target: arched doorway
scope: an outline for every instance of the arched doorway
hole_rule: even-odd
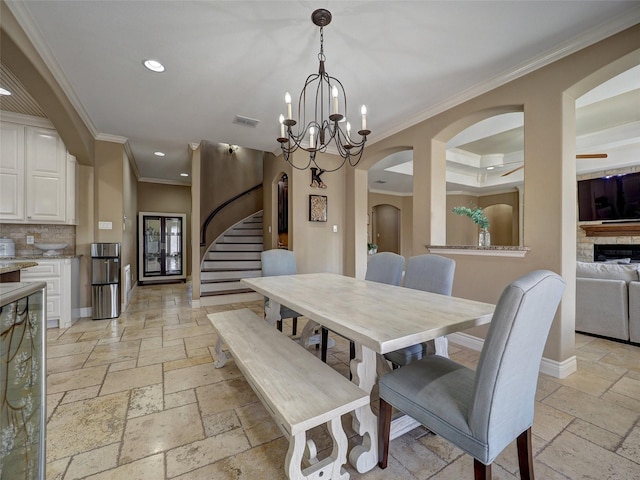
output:
[[[401,220],[400,210],[395,206],[387,204],[373,206],[372,213],[372,242],[378,246],[378,252],[391,252],[400,254],[400,242]]]
[[[278,248],[288,249],[289,241],[289,231],[288,224],[289,220],[288,207],[288,178],[287,174],[283,173],[277,185],[277,244]]]

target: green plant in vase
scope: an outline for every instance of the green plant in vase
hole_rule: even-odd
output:
[[[480,227],[479,240],[478,245],[481,247],[486,247],[490,246],[490,235],[488,229],[490,225],[488,219],[480,207],[473,208],[465,207],[455,207],[451,210],[456,214],[469,217],[472,221]]]

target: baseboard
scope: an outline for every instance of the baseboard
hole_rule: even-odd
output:
[[[471,349],[477,351],[481,351],[484,343],[484,339],[467,334],[463,333],[455,333],[447,335],[449,341]]]
[[[541,361],[540,372],[553,377],[562,379],[577,371],[577,360],[575,355],[561,362],[560,362],[543,357]],[[454,333],[447,336],[449,341],[477,351],[481,351],[484,344],[484,340],[464,333]]]
[[[543,357],[541,363],[540,372],[556,378],[563,379],[577,371],[577,359],[575,355],[570,357],[562,362],[553,361]]]
[[[201,307],[201,303],[199,299],[195,300],[192,299],[191,302],[191,307],[194,308],[199,308]]]
[[[92,316],[92,307],[81,307],[79,310],[80,314],[80,318],[91,318]]]

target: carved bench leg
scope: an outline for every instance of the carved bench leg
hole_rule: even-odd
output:
[[[290,480],[316,480],[320,479],[343,480],[348,480],[351,475],[342,467],[347,461],[348,440],[341,423],[339,416],[326,423],[333,441],[333,447],[330,456],[318,462],[317,449],[313,440],[306,440],[306,432],[300,433],[291,437],[285,461],[285,471]],[[301,465],[306,465],[303,470]]]

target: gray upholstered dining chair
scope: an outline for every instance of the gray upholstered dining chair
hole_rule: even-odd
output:
[[[261,251],[261,256],[262,276],[274,276],[296,274],[297,272],[295,255],[292,251],[280,249]],[[301,315],[297,312],[285,306],[281,305],[280,311],[281,319],[277,323],[278,330],[282,331],[283,327],[282,319],[289,318],[293,318],[292,331],[293,336],[297,334],[297,320]],[[266,310],[269,300],[266,296],[263,302]]]
[[[453,284],[456,262],[452,259],[433,254],[425,254],[408,258],[403,285],[405,287],[445,295],[451,295]],[[393,364],[394,368],[407,365],[413,361],[421,359],[425,354],[435,352],[434,341],[418,344],[385,354],[385,358]]]
[[[388,284],[398,286],[401,284],[405,258],[402,256],[392,252],[381,252],[373,255],[368,259],[367,270],[365,276],[365,280]],[[321,335],[322,333],[321,344],[321,357],[322,361],[326,362],[327,356],[328,330],[322,326]],[[354,343],[350,340],[350,359],[355,358],[355,348]]]
[[[379,467],[386,468],[387,464],[392,406],[409,415],[433,432],[443,437],[474,458],[474,470],[475,480],[491,479],[491,463],[516,438],[521,479],[533,479],[531,428],[533,422],[535,393],[542,354],[549,330],[564,290],[565,283],[561,277],[551,271],[537,270],[521,277],[505,288],[497,304],[484,344],[476,371],[438,355],[429,356],[383,375],[379,381],[380,408],[379,419]]]

